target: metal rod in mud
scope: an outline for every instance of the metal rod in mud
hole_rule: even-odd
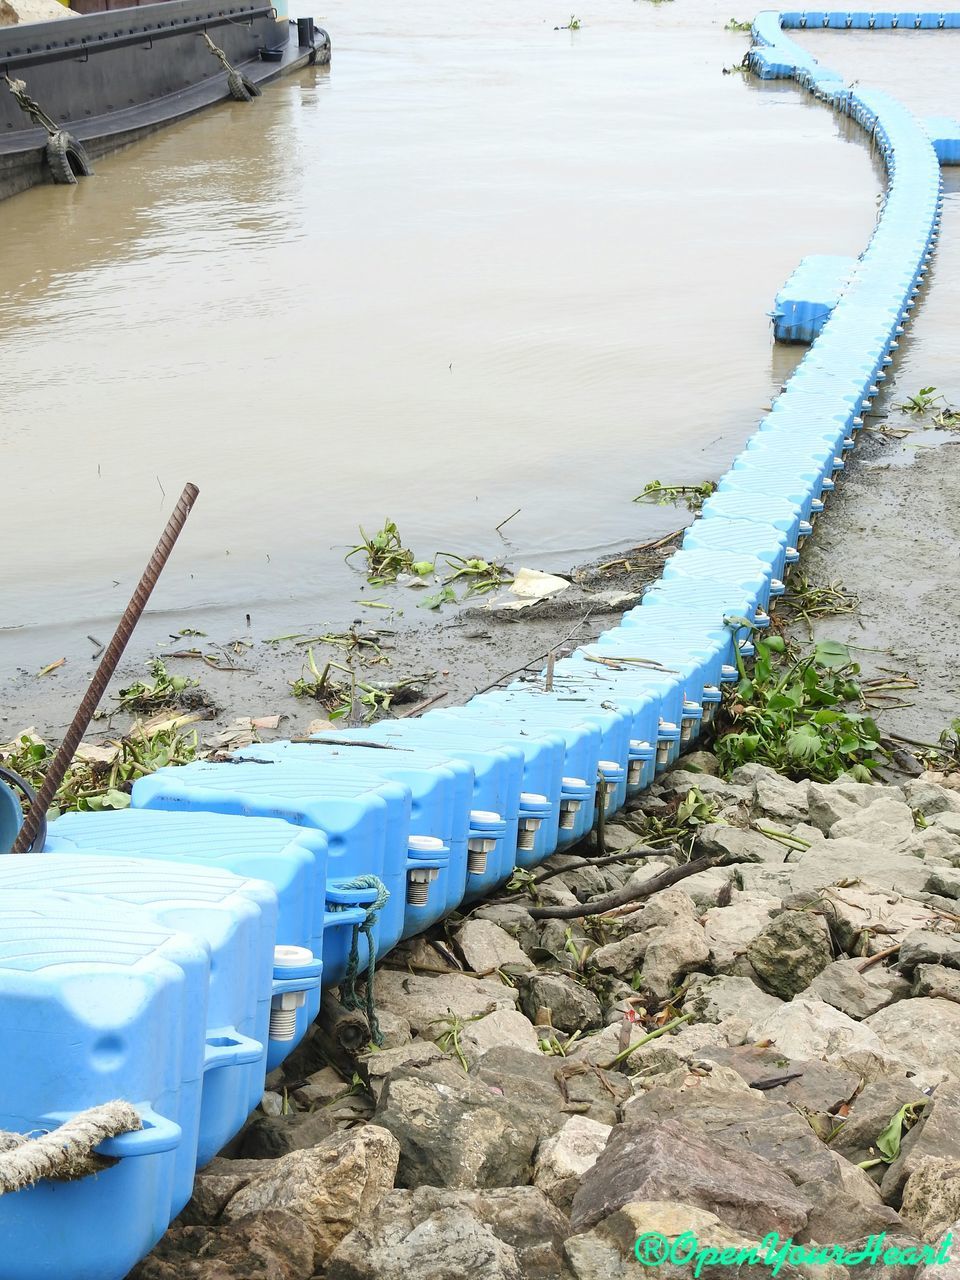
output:
[[[11,851],[14,855],[29,851],[39,831],[42,818],[49,808],[137,623],[140,618],[198,495],[199,489],[189,482],[182,493],[94,675],[87,691],[46,773],[41,787],[25,818]]]

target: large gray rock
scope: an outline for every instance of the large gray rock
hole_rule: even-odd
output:
[[[960,1239],[960,1221],[956,1221],[936,1240],[929,1250],[924,1250],[923,1264],[915,1272],[915,1280],[960,1280],[960,1259],[957,1255],[957,1243]],[[927,1256],[932,1253],[932,1257]]]
[[[898,1000],[906,998],[910,993],[909,984],[895,971],[877,962],[861,973],[862,959],[845,957],[830,964],[813,980],[803,993],[807,998],[819,1000],[831,1005],[856,1020],[861,1020]]]
[[[653,933],[636,932],[599,948],[590,955],[589,964],[592,969],[624,978],[630,978],[641,966]]]
[[[754,1022],[749,1029],[748,1038],[754,1041],[768,1041],[781,1050],[787,1059],[805,1059],[813,1057],[844,1066],[868,1079],[905,1069],[901,1057],[888,1046],[900,1043],[880,1036],[871,1025],[872,1019],[860,1023],[823,1002],[811,1000],[801,996]],[[905,1004],[916,1002],[908,1001],[881,1011],[872,1017],[880,1018]]]
[[[642,984],[660,999],[666,999],[684,976],[707,962],[711,953],[701,926],[693,921],[678,919],[673,926],[659,928],[650,941],[645,952],[642,972]]]
[[[774,1166],[797,1186],[817,1180],[836,1181],[836,1169],[831,1155],[804,1118],[788,1103],[768,1100],[761,1091],[752,1089],[732,1068],[718,1066],[707,1076],[689,1076],[691,1086],[677,1088],[679,1072],[663,1078],[664,1082],[633,1098],[623,1108],[624,1124],[642,1129],[672,1121],[681,1122],[686,1129],[696,1129],[723,1143],[727,1150],[739,1150]]]
[[[780,822],[793,824],[807,820],[808,812],[807,783],[793,782],[779,775],[759,777],[754,784],[753,805],[755,809]]]
[[[696,904],[689,894],[679,888],[671,887],[657,894],[638,910],[625,915],[619,919],[620,928],[628,932],[645,932],[662,927],[672,927],[678,920],[695,921],[698,915]]]
[[[710,909],[704,914],[703,921],[704,938],[709,948],[709,962],[714,972],[723,973],[737,957],[745,953],[749,945],[768,924],[781,905],[778,899],[765,896],[740,893],[730,906]]]
[[[593,1165],[604,1147],[611,1131],[611,1126],[599,1123],[585,1116],[575,1115],[570,1117],[557,1133],[541,1142],[536,1154],[533,1182],[562,1212],[569,1213],[573,1198],[583,1176]]]
[[[799,1237],[802,1242],[814,1241],[822,1245],[857,1241],[865,1234],[907,1234],[910,1229],[895,1210],[883,1203],[874,1185],[861,1170],[852,1170],[862,1175],[864,1186],[862,1194],[854,1194],[836,1182],[826,1180],[808,1182],[803,1189],[811,1204],[811,1213],[806,1227]]]
[[[960,1004],[960,970],[937,964],[918,964],[915,969],[912,994],[917,997],[930,997],[946,999]]]
[[[800,855],[796,862],[790,862],[792,892],[814,891],[840,883],[855,881],[886,891],[892,891],[922,901],[930,869],[918,858],[891,850],[888,846],[876,844],[872,838],[832,838],[828,841],[813,845]]]
[[[540,1055],[538,1034],[531,1022],[523,1014],[513,1010],[497,1010],[481,1019],[468,1023],[459,1035],[459,1045],[469,1064],[476,1062],[491,1049],[500,1046],[511,1046],[528,1054]]]
[[[860,784],[847,781],[839,781],[828,784],[809,782],[807,790],[809,821],[824,832],[829,832],[835,823],[858,812],[890,794],[887,789],[870,784]]]
[[[950,1077],[960,1081],[960,1006],[949,1000],[926,998],[912,998],[887,1007],[870,1016],[862,1025],[869,1028],[887,1045],[895,1046],[898,1056],[929,1084]]]
[[[755,895],[776,898],[781,900],[792,891],[793,868],[790,863],[783,864],[739,865],[736,869],[736,883],[743,892]]]
[[[898,955],[898,966],[904,974],[911,975],[918,964],[933,964],[960,969],[960,938],[954,935],[927,929],[920,929],[909,932],[903,937]]]
[[[366,1078],[368,1086],[375,1099],[379,1098],[385,1078],[394,1070],[401,1067],[417,1068],[444,1058],[444,1054],[433,1041],[418,1040],[397,1048],[371,1053],[360,1060],[359,1069]]]
[[[861,1082],[859,1074],[837,1065],[822,1062],[816,1059],[793,1061],[785,1059],[780,1050],[746,1043],[738,1046],[704,1048],[701,1058],[735,1070],[748,1084],[765,1083],[761,1095],[770,1102],[788,1103],[812,1122],[821,1120],[820,1131],[832,1131],[836,1124],[832,1114],[856,1094]]]
[[[715,1214],[724,1222],[758,1240],[771,1230],[787,1236],[805,1227],[810,1211],[801,1194],[783,1173],[761,1158],[722,1143],[698,1131],[673,1121],[652,1126],[626,1125],[614,1129],[604,1151],[584,1177],[574,1199],[570,1223],[575,1231],[585,1231],[632,1201],[659,1201],[682,1202]]]
[[[891,891],[857,883],[824,889],[819,894],[820,909],[824,912],[841,947],[851,955],[864,956],[876,954],[904,941],[912,932],[925,929],[935,924],[938,918],[927,907]]]
[[[881,847],[893,845],[897,839],[912,834],[915,828],[915,821],[913,813],[907,804],[890,796],[883,796],[863,810],[840,819],[830,827],[830,840],[847,837],[875,843]]]
[[[513,966],[527,972],[534,966],[513,937],[493,921],[481,919],[470,919],[463,924],[453,937],[468,968],[479,974],[488,974],[506,966]]]
[[[522,980],[522,1008],[527,1017],[533,1020],[540,1009],[549,1009],[551,1014],[551,1025],[557,1029],[568,1032],[583,1031],[603,1026],[602,1008],[595,994],[584,986],[573,979],[564,975],[548,973],[538,973]]]
[[[733,826],[711,825],[702,829],[698,835],[698,852],[720,854],[726,861],[739,863],[782,864],[785,860],[787,850],[782,843],[772,840],[756,831]]]
[[[698,1020],[710,1023],[721,1023],[731,1018],[745,1019],[749,1024],[778,1008],[783,1002],[777,998],[764,992],[751,980],[743,977],[720,975],[698,983],[689,989],[683,1008],[693,1012]]]
[[[833,956],[829,929],[821,916],[806,911],[784,911],[773,919],[752,941],[746,949],[747,958],[767,991],[784,999],[789,999],[805,989],[817,974],[830,964]]]
[[[471,919],[476,920],[486,920],[495,924],[516,940],[526,954],[539,945],[539,930],[537,922],[529,915],[529,902],[515,902],[482,905],[473,911]]]
[[[947,812],[960,813],[960,793],[928,781],[922,776],[905,782],[903,792],[906,802],[912,810],[928,818],[940,813]]]
[[[128,1280],[229,1280],[234,1277],[250,1280],[308,1280],[314,1273],[314,1240],[309,1225],[292,1212],[269,1210],[215,1226],[174,1226],[167,1232],[151,1254],[130,1273]]]
[[[391,1133],[399,1144],[398,1186],[407,1187],[426,1185],[459,1189],[521,1185],[530,1181],[534,1152],[541,1137],[560,1122],[560,1117],[544,1114],[498,1094],[477,1079],[462,1077],[456,1084],[427,1078],[427,1069],[417,1075],[402,1068],[387,1077],[373,1121]]]
[[[601,1066],[586,1063],[573,1057],[562,1058],[528,1054],[508,1046],[500,1046],[487,1052],[471,1069],[471,1077],[500,1097],[526,1107],[545,1118],[545,1131],[558,1128],[569,1114],[580,1114],[604,1124],[617,1123],[618,1106],[630,1096],[630,1084],[620,1072],[603,1070]],[[610,1061],[615,1049],[602,1060]]]
[[[262,1175],[253,1178],[227,1204],[223,1217],[231,1222],[275,1208],[297,1217],[311,1232],[315,1265],[321,1267],[341,1239],[359,1222],[371,1214],[384,1194],[393,1187],[400,1147],[392,1135],[379,1127],[368,1125],[330,1139],[307,1151],[293,1152],[272,1163]]]
[[[255,1114],[243,1130],[229,1145],[228,1153],[242,1159],[273,1160],[290,1152],[311,1148],[336,1132],[339,1127],[335,1118],[327,1109],[315,1112],[294,1112],[276,1116]]]
[[[510,1009],[517,1007],[517,991],[497,980],[478,979],[456,974],[418,977],[400,970],[378,969],[376,979],[376,1004],[406,1019],[415,1035],[436,1040],[449,1028],[443,1017],[448,1012],[465,1019],[484,1014],[497,1008]]]
[[[714,1250],[719,1255],[725,1250],[748,1251],[758,1245],[758,1238],[735,1230],[715,1214],[689,1204],[657,1200],[627,1203],[589,1230],[569,1237],[565,1243],[565,1254],[576,1280],[636,1280],[638,1263],[634,1245],[640,1237],[665,1237],[669,1242],[682,1238],[693,1249]],[[655,1273],[660,1280],[690,1280],[698,1263],[700,1280],[745,1280],[756,1273],[757,1268],[746,1263],[739,1265],[711,1263],[709,1257],[674,1264],[667,1261],[657,1266]],[[787,1263],[777,1274],[785,1280],[795,1280],[798,1271]]]
[[[913,1171],[904,1184],[901,1215],[906,1224],[914,1229],[924,1241],[938,1239],[950,1225],[960,1219],[960,1160],[926,1155],[915,1161]]]
[[[469,1276],[484,1280],[569,1280],[561,1245],[569,1227],[565,1218],[538,1189],[530,1187],[453,1191],[424,1186],[413,1190],[397,1190],[382,1199],[375,1212],[344,1239],[329,1260],[325,1274],[327,1280],[456,1280]]]

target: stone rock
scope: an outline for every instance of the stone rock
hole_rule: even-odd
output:
[[[559,877],[554,877],[538,885],[537,892],[539,903],[548,906],[573,906],[578,904],[579,900],[573,892],[562,881]],[[546,868],[550,866],[550,860],[543,864]]]
[[[882,796],[865,809],[842,818],[831,826],[829,834],[831,839],[850,837],[884,846],[891,844],[901,837],[911,834],[915,828],[915,820],[912,811],[908,805],[892,797]]]
[[[869,784],[861,784],[846,782],[837,782],[826,784],[810,782],[806,788],[810,822],[825,832],[829,832],[835,823],[868,807],[889,793],[888,789]]]
[[[929,1250],[924,1250],[923,1264],[915,1272],[915,1280],[960,1280],[960,1261],[957,1257],[956,1250],[957,1242],[960,1238],[960,1221],[956,1221],[946,1230]],[[933,1256],[928,1258],[928,1254],[932,1252]],[[893,1279],[900,1280],[900,1276]]]
[[[867,838],[853,838],[833,839],[832,835],[828,841],[815,844],[789,865],[792,869],[790,882],[793,891],[817,890],[843,882],[858,881],[887,892],[893,891],[906,897],[922,900],[930,870],[918,858],[894,851]]]
[[[960,813],[954,812],[945,812],[935,815],[930,819],[930,823],[940,829],[954,836],[960,836]]]
[[[960,1003],[960,970],[936,964],[919,964],[914,971],[914,983],[912,993],[915,997],[931,997],[945,999]]]
[[[269,1116],[278,1116],[284,1113],[284,1098],[279,1094],[269,1090],[264,1092],[259,1105],[263,1114]]]
[[[960,1160],[931,1156],[919,1158],[904,1186],[901,1213],[904,1222],[915,1229],[921,1238],[928,1241],[939,1237],[953,1223],[960,1219]]]
[[[223,1217],[233,1223],[249,1214],[262,1214],[264,1210],[279,1209],[296,1216],[308,1229],[313,1240],[314,1266],[321,1266],[342,1238],[359,1222],[370,1215],[383,1195],[393,1187],[400,1151],[396,1138],[382,1128],[370,1124],[329,1139],[308,1151],[296,1151],[280,1158],[260,1176],[252,1178],[227,1204]]]
[[[230,1154],[241,1159],[273,1160],[291,1152],[310,1148],[337,1132],[336,1118],[327,1110],[312,1112],[292,1113],[277,1116],[255,1115],[228,1148]]]
[[[847,1067],[869,1079],[903,1066],[901,1059],[886,1046],[900,1042],[879,1035],[871,1025],[872,1019],[858,1023],[826,1003],[796,996],[792,1001],[754,1022],[749,1029],[748,1038],[754,1041],[770,1041],[789,1059],[804,1059],[815,1057]],[[873,1018],[882,1018],[911,1000],[878,1012]]]
[[[783,845],[755,831],[727,825],[711,824],[701,829],[697,839],[698,851],[705,853],[714,853],[722,855],[726,861],[737,862],[782,864],[785,860],[786,850]]]
[[[130,1272],[128,1280],[227,1280],[231,1277],[241,1277],[245,1280],[308,1280],[314,1273],[314,1239],[309,1226],[294,1213],[278,1210],[267,1210],[240,1218],[222,1226],[174,1226],[165,1234],[152,1253]]]
[[[536,1154],[533,1182],[563,1212],[568,1213],[582,1177],[593,1165],[603,1149],[612,1130],[612,1126],[599,1123],[584,1116],[574,1115],[569,1118],[559,1132],[541,1142]]]
[[[562,1242],[569,1228],[566,1219],[537,1188],[522,1187],[473,1191],[453,1191],[423,1186],[414,1190],[395,1190],[382,1199],[370,1219],[364,1221],[344,1239],[329,1260],[325,1274],[327,1280],[447,1280],[462,1280],[467,1276],[485,1280],[571,1280],[562,1256]]]
[[[540,1055],[538,1034],[531,1022],[516,1010],[498,1010],[481,1019],[468,1023],[459,1036],[460,1045],[468,1062],[475,1062],[491,1049],[498,1046],[511,1046],[530,1054]]]
[[[909,1080],[882,1079],[867,1084],[852,1102],[848,1114],[830,1141],[830,1149],[854,1165],[877,1157],[876,1140],[903,1105],[910,1102],[927,1101],[926,1095]]]
[[[911,1280],[923,1273],[917,1269],[918,1255],[922,1255],[922,1247],[911,1234],[887,1234],[883,1237],[865,1236],[846,1245],[846,1250],[850,1253],[863,1255],[864,1261],[845,1267],[849,1280],[877,1280],[878,1271],[881,1266],[883,1280]],[[900,1254],[905,1255],[905,1261],[893,1260]],[[877,1261],[872,1260],[877,1255]]]
[[[385,1078],[395,1069],[402,1067],[417,1068],[446,1057],[433,1041],[418,1040],[394,1049],[383,1050],[369,1054],[360,1059],[359,1066],[375,1099],[379,1098]]]
[[[30,24],[60,20],[64,18],[71,18],[78,15],[55,0],[0,0],[0,27],[22,24]]]
[[[685,892],[676,888],[668,888],[655,895],[643,907],[620,918],[621,928],[628,932],[646,932],[659,927],[671,927],[679,920],[695,921],[698,913],[694,900]]]
[[[534,967],[514,937],[492,921],[481,919],[468,919],[454,935],[454,940],[468,968],[477,973],[490,973],[507,965],[518,966],[526,971]]]
[[[746,949],[747,957],[765,989],[772,994],[788,999],[804,990],[810,983],[832,960],[832,947],[829,930],[824,920],[816,913],[800,911],[782,911],[753,940]]]
[[[603,1025],[602,1010],[599,1001],[593,992],[567,976],[548,973],[538,973],[522,980],[522,1009],[532,1021],[540,1008],[551,1009],[551,1024],[557,1029],[568,1032],[589,1030]]]
[[[528,905],[520,901],[507,903],[482,905],[472,912],[471,919],[490,921],[514,938],[526,954],[539,944],[539,929],[537,923],[529,914]]]
[[[507,1046],[489,1050],[471,1070],[471,1076],[498,1096],[531,1109],[540,1115],[545,1131],[557,1130],[568,1114],[583,1114],[600,1123],[613,1124],[618,1120],[618,1105],[631,1096],[630,1082],[618,1071],[608,1071],[573,1057],[559,1059],[540,1054],[535,1056]],[[609,1061],[616,1051],[614,1037],[614,1049],[603,1061]]]
[[[938,866],[931,869],[930,875],[925,887],[928,894],[933,895],[955,902],[960,896],[960,868],[954,867],[942,867]]]
[[[352,1085],[343,1079],[333,1067],[325,1067],[309,1076],[303,1085],[293,1091],[292,1096],[295,1102],[301,1107],[308,1110],[324,1106],[351,1092]]]
[[[819,893],[820,908],[829,920],[833,931],[843,949],[852,955],[873,955],[903,940],[909,933],[935,923],[937,918],[923,906],[896,893],[860,885],[826,888]]]
[[[925,1159],[932,1157],[953,1161],[960,1159],[960,1083],[949,1081],[937,1087],[930,1102],[921,1112],[919,1122],[902,1138],[899,1155],[885,1171],[881,1184],[881,1193],[887,1202],[893,1204],[899,1203],[905,1184]]]
[[[779,1007],[783,1003],[779,999],[764,992],[749,979],[724,975],[711,978],[696,986],[688,995],[684,1005],[685,1010],[690,1009],[700,1021],[711,1023],[721,1023],[730,1018],[742,1018],[752,1022]]]
[[[780,822],[793,823],[805,821],[808,815],[807,783],[793,782],[779,775],[759,777],[754,784],[753,804],[756,809]]]
[[[859,1239],[865,1234],[897,1233],[904,1234],[908,1229],[897,1212],[882,1202],[878,1196],[868,1202],[851,1194],[830,1181],[810,1181],[803,1188],[811,1203],[811,1213],[806,1228],[800,1233],[799,1242],[814,1241],[822,1245],[851,1242]],[[874,1187],[869,1178],[864,1175],[867,1185]]]
[[[520,1185],[530,1182],[534,1151],[541,1137],[561,1122],[561,1116],[544,1114],[496,1093],[479,1079],[462,1076],[456,1083],[433,1080],[401,1069],[388,1075],[373,1120],[393,1135],[399,1144],[398,1185],[408,1187],[427,1185],[460,1189]]]
[[[952,935],[927,929],[920,929],[908,933],[903,937],[898,958],[898,966],[904,974],[911,975],[918,964],[937,965],[960,969],[960,939]]]
[[[635,970],[640,970],[651,937],[651,933],[629,933],[618,941],[599,948],[589,956],[590,967],[600,972],[613,974],[620,977],[629,978]]]
[[[644,956],[642,975],[642,984],[662,1000],[668,997],[683,976],[707,962],[709,958],[710,951],[701,926],[691,920],[679,919],[672,925],[660,927],[651,937]]]
[[[887,1007],[870,1016],[862,1025],[869,1028],[887,1045],[895,1046],[898,1054],[927,1083],[934,1083],[949,1076],[960,1080],[960,1006],[949,1000],[930,998],[912,998]]]
[[[780,1050],[748,1044],[704,1049],[702,1055],[704,1059],[733,1069],[749,1084],[783,1078],[784,1083],[763,1089],[762,1094],[768,1101],[788,1103],[798,1111],[810,1117],[822,1117],[832,1130],[836,1125],[830,1114],[854,1096],[860,1085],[860,1075],[843,1067],[813,1059],[793,1061],[784,1058]]]
[[[877,963],[861,973],[862,959],[842,958],[827,966],[802,993],[808,998],[819,1000],[831,1005],[856,1020],[861,1020],[898,1000],[906,998],[910,993],[909,984],[894,970]]]
[[[928,818],[940,813],[947,812],[960,813],[960,796],[957,792],[928,781],[923,777],[907,781],[902,788],[906,802],[912,810]]]
[[[767,864],[763,865],[741,865],[736,868],[736,883],[743,892],[763,896],[781,899],[791,891],[793,870],[790,864]]]
[[[693,788],[697,788],[705,796],[718,795],[722,797],[738,798],[747,794],[746,788],[702,771],[689,770],[684,767],[678,767],[660,777],[659,786],[662,794],[685,796]]]
[[[717,757],[712,753],[704,749],[687,753],[683,757],[685,771],[689,773],[702,773],[717,777],[719,770],[719,763]]]
[[[726,1149],[767,1162],[797,1186],[816,1181],[836,1181],[834,1160],[807,1122],[789,1103],[766,1100],[762,1092],[752,1089],[733,1069],[717,1065],[709,1074],[691,1075],[692,1087],[676,1088],[678,1072],[664,1077],[646,1092],[633,1098],[623,1108],[624,1124],[644,1128],[672,1121],[682,1123],[687,1131],[695,1129],[722,1143]]]
[[[759,1240],[770,1230],[789,1236],[805,1227],[810,1211],[800,1194],[787,1177],[762,1158],[728,1147],[716,1140],[674,1121],[650,1126],[623,1125],[615,1128],[598,1160],[584,1176],[573,1202],[570,1224],[576,1232],[587,1230],[632,1201],[678,1201],[716,1214],[723,1222]]]
[[[175,1220],[176,1226],[208,1226],[216,1223],[229,1200],[254,1177],[262,1173],[265,1167],[264,1162],[257,1160],[233,1160],[222,1157],[217,1157],[195,1176],[191,1199]]]
[[[704,938],[709,949],[709,963],[715,972],[721,973],[740,955],[746,952],[748,946],[770,922],[771,918],[780,908],[779,899],[769,897],[740,893],[734,903],[727,907],[716,907],[708,909],[703,918]]]
[[[383,1007],[407,1020],[414,1034],[436,1040],[447,1028],[442,1016],[448,1011],[464,1019],[499,1009],[516,1008],[517,992],[498,980],[476,979],[463,975],[433,975],[429,977],[414,976],[400,970],[378,969],[376,985],[377,1008]]]
[[[759,1242],[733,1229],[714,1214],[687,1204],[662,1201],[639,1201],[626,1204],[589,1231],[568,1237],[563,1248],[576,1280],[637,1280],[636,1240],[645,1235],[663,1236],[672,1241],[680,1237],[696,1241],[700,1249],[712,1248],[721,1254],[724,1249],[749,1250]],[[734,1280],[752,1275],[756,1267],[712,1264],[708,1260],[699,1272],[700,1280]],[[696,1264],[692,1261],[677,1265],[668,1261],[656,1267],[658,1280],[689,1280]],[[797,1271],[787,1263],[777,1274],[785,1280],[795,1280]]]

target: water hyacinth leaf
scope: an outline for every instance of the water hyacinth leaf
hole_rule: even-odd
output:
[[[891,1163],[899,1156],[902,1138],[916,1123],[922,1110],[927,1104],[926,1100],[907,1103],[896,1112],[887,1126],[878,1137],[875,1144],[885,1162]]]

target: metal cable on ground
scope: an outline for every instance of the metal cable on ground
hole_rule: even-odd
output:
[[[26,816],[11,852],[15,854],[28,852],[34,843],[41,825],[86,730],[164,567],[199,493],[195,485],[188,483],[183,491],[111,640],[105,651],[87,691],[45,775],[44,780]]]
[[[378,1046],[382,1044],[382,1036],[376,1015],[374,991],[376,950],[372,932],[379,912],[386,904],[391,894],[381,879],[371,873],[336,882],[339,888],[351,890],[376,889],[377,897],[368,908],[364,922],[353,926],[351,945],[345,976],[341,986],[341,1004],[348,1010],[364,1009],[370,1027],[372,1040]],[[359,936],[361,932],[365,935],[368,946],[368,964],[366,974],[366,996],[364,1001],[357,995],[356,984],[359,968]],[[348,904],[330,903],[332,911],[349,909]]]
[[[83,1111],[54,1130],[34,1135],[0,1131],[0,1195],[30,1187],[42,1179],[65,1181],[85,1177],[115,1163],[113,1158],[94,1156],[94,1150],[101,1142],[124,1133],[138,1131],[143,1128],[141,1117],[133,1106],[123,1101],[115,1101]]]

